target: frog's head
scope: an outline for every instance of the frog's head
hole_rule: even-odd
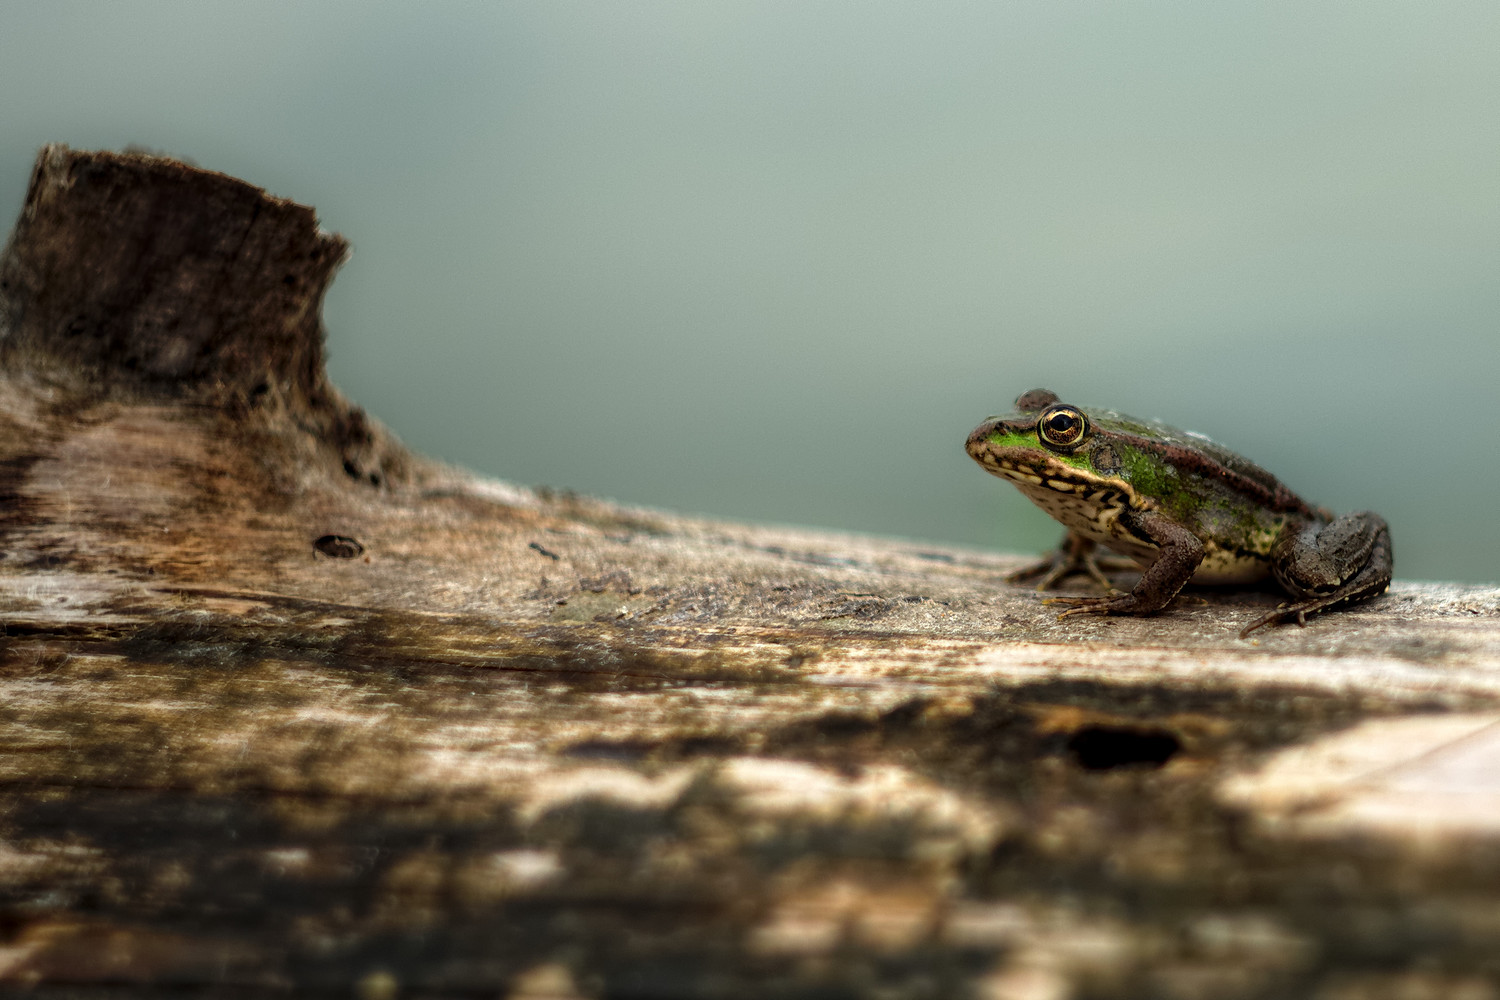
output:
[[[969,455],[990,473],[1010,480],[1029,493],[1035,490],[1086,495],[1105,486],[1129,489],[1119,478],[1122,460],[1118,450],[1106,435],[1095,435],[1095,420],[1104,414],[1091,415],[1080,408],[1060,401],[1056,394],[1046,389],[1033,389],[1018,397],[1013,413],[989,418],[970,434],[965,447]]]

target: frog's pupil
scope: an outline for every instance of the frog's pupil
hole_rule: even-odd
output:
[[[1086,424],[1082,414],[1073,409],[1060,407],[1041,415],[1038,427],[1040,437],[1048,444],[1057,449],[1070,448],[1079,443],[1086,432]]]

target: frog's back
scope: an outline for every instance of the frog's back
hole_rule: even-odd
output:
[[[1288,518],[1321,516],[1268,471],[1205,436],[1156,421],[1137,418],[1107,410],[1085,410],[1098,432],[1112,443],[1121,456],[1120,476],[1202,539],[1206,553],[1193,578],[1198,583],[1246,583],[1266,576],[1271,549]]]
[[[1326,517],[1326,513],[1306,503],[1271,473],[1250,460],[1200,433],[1183,430],[1156,420],[1142,419],[1110,410],[1084,409],[1085,414],[1102,431],[1150,454],[1172,466],[1186,481],[1199,483],[1215,492],[1227,489],[1249,501],[1263,505],[1276,512]]]

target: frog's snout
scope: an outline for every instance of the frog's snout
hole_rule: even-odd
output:
[[[966,451],[973,457],[977,458],[984,449],[987,441],[1000,427],[1002,419],[998,417],[992,417],[982,423],[969,434],[966,443]]]

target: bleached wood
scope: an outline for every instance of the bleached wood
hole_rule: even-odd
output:
[[[4,301],[0,388],[0,913],[0,981],[49,987],[287,987],[398,995],[627,996],[1395,996],[1485,989],[1500,931],[1500,839],[1471,794],[1494,797],[1495,772],[1473,742],[1500,710],[1500,590],[1402,582],[1373,604],[1237,640],[1235,631],[1277,600],[1271,593],[1197,592],[1150,619],[1066,618],[1000,579],[1021,557],[843,534],[706,521],[490,481],[413,455],[326,383],[317,306],[344,246],[304,208],[172,160],[47,148],[0,271]],[[1421,821],[1391,821],[1408,795]]]

